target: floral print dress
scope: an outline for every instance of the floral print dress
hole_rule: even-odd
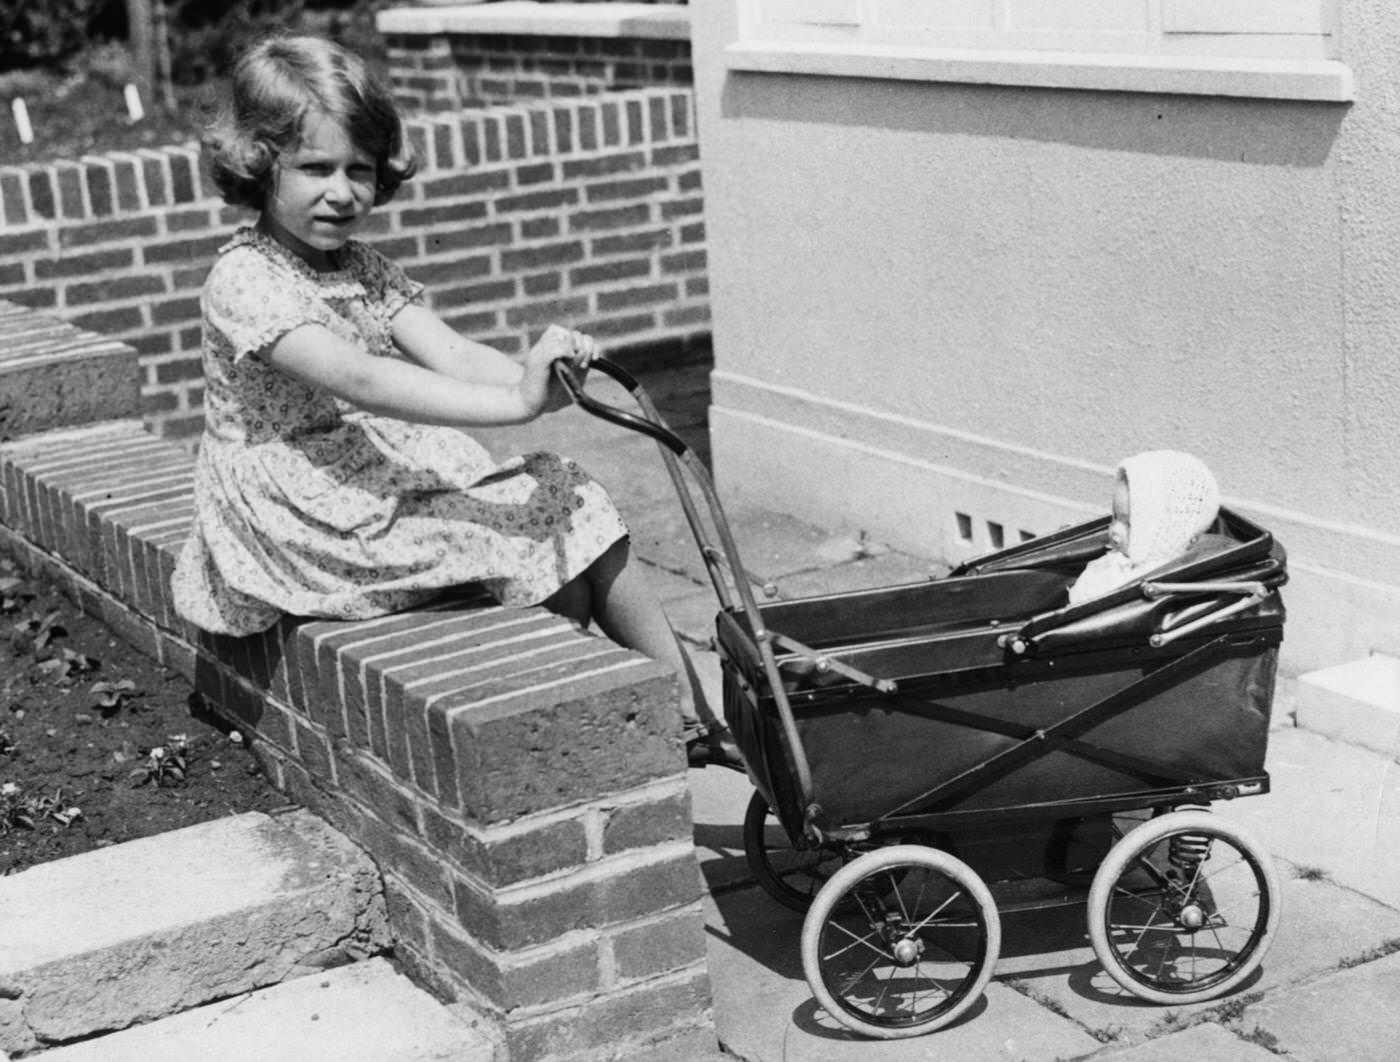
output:
[[[202,293],[206,426],[196,465],[194,523],[171,580],[176,608],[185,619],[210,632],[245,636],[270,627],[282,615],[364,619],[421,604],[449,587],[478,583],[506,605],[538,604],[583,571],[628,532],[606,491],[569,459],[536,452],[498,463],[471,437],[453,428],[423,426],[363,412],[272,367],[257,355],[286,333],[308,322],[322,325],[377,356],[399,356],[389,334],[392,317],[423,289],[379,253],[354,240],[341,250],[336,272],[319,273],[276,241],[245,227],[221,251]]]

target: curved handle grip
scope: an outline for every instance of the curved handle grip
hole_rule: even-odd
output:
[[[689,449],[688,445],[665,426],[642,415],[607,404],[587,392],[570,365],[563,361],[556,361],[553,366],[555,374],[575,402],[591,414],[627,429],[646,435],[660,443],[677,455],[682,455]],[[640,387],[638,381],[619,365],[599,356],[591,362],[590,366],[615,380],[631,393],[636,394]]]

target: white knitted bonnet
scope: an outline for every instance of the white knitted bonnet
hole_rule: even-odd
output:
[[[1134,567],[1155,566],[1165,563],[1184,551],[1216,518],[1219,506],[1218,488],[1214,477],[1204,463],[1190,454],[1168,450],[1157,450],[1138,454],[1121,461],[1116,474],[1127,482],[1130,526],[1126,552]]]

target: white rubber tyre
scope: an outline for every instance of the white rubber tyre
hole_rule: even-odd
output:
[[[913,1037],[953,1023],[980,999],[998,958],[1001,932],[998,912],[988,888],[968,865],[943,851],[918,845],[897,845],[866,853],[835,872],[817,894],[804,921],[801,950],[804,973],[818,1002],[839,1024],[864,1035],[881,1039]]]
[[[1278,877],[1270,856],[1245,829],[1202,810],[1173,811],[1138,826],[1115,844],[1095,875],[1087,903],[1088,931],[1095,955],[1112,979],[1135,996],[1161,1004],[1187,1004],[1218,998],[1238,988],[1257,970],[1276,933],[1280,914]],[[1183,865],[1172,864],[1173,853]]]

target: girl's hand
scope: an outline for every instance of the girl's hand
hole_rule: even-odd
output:
[[[553,362],[564,361],[571,368],[580,385],[585,384],[589,367],[597,354],[596,343],[592,336],[581,332],[566,330],[558,326],[551,326],[530,354],[531,359],[548,357],[549,391],[542,410],[550,412],[565,408],[571,403],[572,397],[568,391],[558,380],[553,371]]]

